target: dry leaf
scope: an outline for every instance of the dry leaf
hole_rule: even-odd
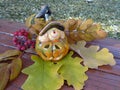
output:
[[[10,73],[7,66],[9,64],[5,63],[0,63],[0,90],[4,90],[4,89],[7,84],[8,83],[10,74],[8,73]]]
[[[107,33],[103,30],[102,29],[101,25],[98,23],[94,23],[92,19],[88,19],[83,21],[80,19],[73,19],[75,18],[66,20],[65,24],[64,22],[63,24],[65,28],[65,33],[67,37],[69,43],[71,44],[76,42],[79,41],[83,40],[88,41],[92,41],[98,39],[102,39],[106,37],[107,35]]]
[[[97,50],[99,50],[99,46],[91,46],[87,48],[85,47],[86,43],[85,41],[80,41],[76,44],[73,44],[70,46],[72,50],[73,50],[79,54],[84,60],[84,62],[83,62],[85,66],[88,66],[90,68],[98,68],[98,66],[105,65],[111,65],[112,66],[116,64],[116,63],[113,57],[112,52],[111,54],[107,48],[104,48],[99,51]]]
[[[10,59],[15,57],[13,56],[17,56],[21,54],[22,53],[18,50],[8,50],[4,52],[5,53],[0,54],[0,61],[1,61],[5,60],[3,61],[8,60]]]
[[[21,52],[17,50],[7,50],[9,51],[4,52],[6,53],[0,54],[0,62],[1,60],[0,65],[0,90],[4,90],[4,89],[8,82],[16,78],[19,74],[21,70],[22,66],[22,61],[19,56],[21,55]],[[9,62],[6,61],[10,60],[9,61]]]
[[[83,21],[80,27],[78,28],[81,30],[85,30],[93,24],[93,20],[92,19],[88,19],[84,21]]]
[[[19,74],[22,68],[22,61],[19,57],[13,60],[12,61],[9,65],[9,69],[11,73],[10,74],[10,81],[16,78]]]

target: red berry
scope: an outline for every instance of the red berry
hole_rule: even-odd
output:
[[[18,32],[14,32],[14,36],[17,36],[18,34]]]
[[[23,44],[26,46],[29,44],[26,42]]]
[[[19,49],[23,51],[26,49],[25,46],[23,46]]]
[[[13,42],[17,47],[19,50],[23,51],[31,47],[34,47],[35,46],[35,42],[34,42],[31,40],[30,40],[28,36],[30,34],[24,29],[20,29],[20,30],[15,32],[14,35]]]
[[[24,32],[24,36],[28,36],[28,33],[26,32]]]
[[[19,37],[20,36],[22,36],[24,35],[20,32],[18,32]]]
[[[33,41],[32,45],[35,45],[35,42]]]
[[[27,43],[30,44],[33,42],[31,40],[27,40]]]

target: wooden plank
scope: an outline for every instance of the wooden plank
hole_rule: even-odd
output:
[[[120,75],[120,66],[118,65],[112,66],[112,67],[108,65],[104,66],[99,66],[101,67],[97,69],[99,70],[107,73],[115,74],[116,75]],[[120,60],[119,59],[119,61],[120,61]]]
[[[5,47],[2,45],[0,45],[0,53],[2,53],[6,51],[7,50],[13,49],[9,47]]]
[[[106,84],[107,87],[107,85],[112,86],[119,87],[120,89],[120,77],[116,75],[103,72],[101,72],[97,70],[89,69],[88,73],[87,71],[87,75],[88,75],[90,80],[91,80],[97,84],[97,82],[101,83]],[[89,84],[94,85],[94,84],[89,82]],[[101,87],[103,86],[98,86]],[[88,79],[88,81],[89,81],[89,80]]]
[[[14,46],[13,41],[12,42],[13,37],[11,36],[5,35],[7,34],[1,34],[0,32],[0,43],[6,44],[7,45]]]
[[[12,32],[19,30],[17,29],[26,28],[24,24],[20,23],[7,20],[1,19],[0,20],[0,31],[11,33],[14,33]]]
[[[89,44],[98,45],[102,48],[108,48],[111,53],[113,53],[113,54],[115,58],[119,58],[120,60],[120,40],[118,40],[106,38],[107,39],[92,41],[94,42],[89,42]]]

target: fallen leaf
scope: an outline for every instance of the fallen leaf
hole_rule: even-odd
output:
[[[93,45],[87,48],[86,46],[85,48],[86,42],[84,41],[80,41],[78,42],[76,43],[78,44],[73,44],[70,46],[72,50],[74,50],[76,52],[83,58],[84,62],[83,63],[84,65],[89,67],[90,68],[98,68],[98,66],[105,65],[111,65],[112,66],[116,64],[116,63],[113,57],[112,52],[111,54],[107,48],[102,48],[104,49],[99,50],[99,46],[93,46]]]
[[[19,57],[17,58],[13,60],[12,60],[11,64],[8,65],[10,66],[8,66],[11,73],[10,74],[10,81],[15,79],[19,74],[22,68],[22,61]]]
[[[4,61],[2,60],[6,61],[4,60],[9,60],[10,57],[16,56],[20,55],[21,52],[18,50],[8,50],[4,52],[5,53],[0,54],[0,61]]]
[[[22,66],[22,60],[20,58],[21,52],[17,50],[9,50],[4,53],[0,55],[0,62],[1,60],[0,65],[0,90],[4,90],[8,82],[16,78],[19,74],[21,70]],[[6,61],[10,60],[9,61],[9,62]]]
[[[22,72],[28,75],[28,77],[24,84],[23,83],[22,89],[25,90],[58,90],[64,83],[64,81],[62,77],[58,74],[58,70],[61,66],[61,64],[54,64],[53,62],[47,61],[42,60],[39,56],[37,56],[33,55],[31,58],[35,63],[32,65],[24,69]]]
[[[74,58],[72,58],[73,52],[71,52],[67,55],[65,56],[67,57],[63,58],[60,62],[57,63],[63,64],[62,65],[58,72],[61,74],[59,75],[62,75],[65,81],[66,80],[68,84],[68,85],[72,85],[73,86],[75,90],[81,90],[83,88],[84,84],[84,83],[88,78],[86,74],[84,73],[89,69],[86,67],[81,65],[80,62],[82,62],[82,59],[78,57]]]
[[[2,61],[6,61],[15,59],[17,56],[10,56],[12,57],[7,57],[0,60]]]
[[[5,66],[9,64],[5,63],[0,63],[0,68],[4,67]]]
[[[6,85],[7,85],[7,84],[9,80],[9,74],[10,76],[9,71],[7,67],[8,64],[6,63],[0,63],[0,90],[4,90]]]

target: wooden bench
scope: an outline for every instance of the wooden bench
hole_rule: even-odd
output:
[[[84,90],[120,90],[120,40],[111,39],[107,38],[108,39],[93,41],[95,42],[88,42],[91,44],[98,45],[102,48],[105,47],[109,49],[112,54],[113,52],[114,56],[114,57],[117,63],[116,65],[112,67],[110,66],[102,66],[98,68],[100,69],[90,69],[85,73],[87,74],[89,78],[85,83]],[[0,20],[0,32],[1,30],[0,37],[0,53],[2,53],[7,50],[9,49],[13,49],[12,37],[8,34],[3,34],[6,33],[14,33],[12,32],[16,31],[21,28],[25,28],[24,24],[14,22],[6,20]],[[13,81],[8,84],[5,90],[23,90],[20,88],[22,84],[23,84],[27,77],[28,76],[23,74],[23,73],[19,73],[21,74]],[[23,68],[24,68],[32,64],[33,63],[28,57],[30,56],[26,54],[23,58]],[[71,87],[68,87],[66,84],[59,90],[75,90]]]

